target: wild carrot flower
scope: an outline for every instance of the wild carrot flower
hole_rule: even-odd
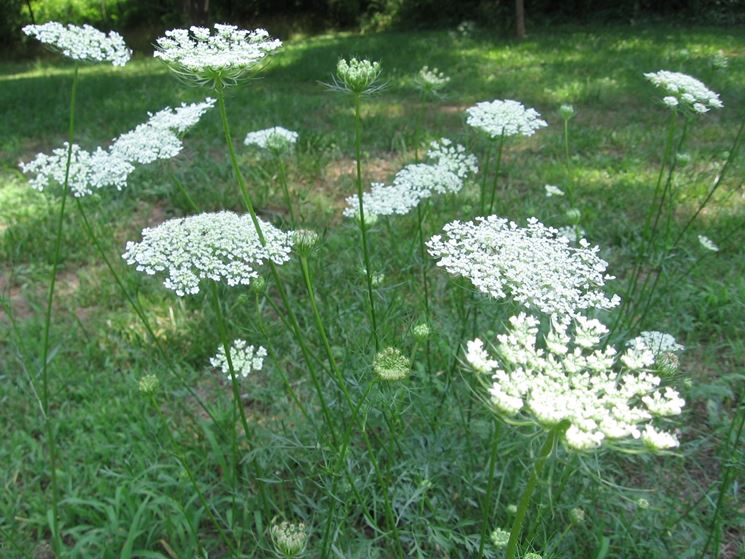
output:
[[[575,110],[573,106],[569,104],[562,104],[558,111],[560,117],[564,120],[569,120],[575,116]]]
[[[550,330],[539,347],[539,320],[522,313],[510,319],[507,333],[498,335],[493,359],[479,339],[473,340],[466,355],[467,361],[482,375],[492,377],[489,389],[490,400],[496,411],[507,421],[533,424],[547,430],[562,423],[568,426],[563,435],[566,446],[579,450],[594,449],[605,443],[621,448],[639,439],[650,449],[661,450],[678,446],[678,441],[673,434],[659,430],[656,425],[665,417],[680,415],[684,402],[677,391],[669,387],[660,388],[661,379],[648,370],[654,360],[650,352],[629,348],[618,360],[615,348],[602,345],[602,339],[609,330],[599,321],[576,316],[574,320],[552,320]]]
[[[140,243],[128,242],[123,257],[128,264],[149,275],[165,272],[164,286],[180,296],[199,293],[199,281],[207,279],[231,285],[248,285],[259,276],[257,268],[268,260],[280,265],[289,260],[294,235],[282,231],[259,219],[266,243],[261,243],[250,216],[225,211],[169,220],[155,227],[143,229]]]
[[[306,229],[299,229],[293,232],[294,241],[294,245],[297,251],[303,256],[307,256],[313,249],[318,242],[319,236],[315,231]]]
[[[649,350],[656,357],[666,353],[675,353],[685,350],[684,346],[678,343],[673,336],[667,333],[656,331],[644,331],[637,337],[629,341],[627,345],[635,350],[640,351]]]
[[[452,274],[468,278],[482,292],[496,299],[501,299],[510,296],[527,308],[534,308],[546,314],[573,316],[587,309],[606,309],[614,307],[620,302],[617,296],[609,298],[600,290],[612,276],[605,274],[607,263],[597,256],[599,249],[581,238],[577,247],[570,246],[569,241],[559,235],[556,229],[544,226],[536,218],[530,218],[526,228],[518,227],[515,223],[493,215],[468,222],[453,221],[445,226],[442,235],[435,235],[427,243],[429,253],[438,260],[437,264]]]
[[[131,50],[127,48],[123,38],[117,33],[111,30],[107,35],[89,25],[78,26],[70,24],[66,25],[56,22],[51,22],[40,25],[28,25],[22,28],[24,33],[39,40],[51,49],[71,59],[83,62],[109,62],[115,66],[124,66],[129,60],[131,56]]]
[[[436,94],[450,82],[450,78],[436,68],[431,69],[426,65],[419,70],[415,79],[415,85],[422,93],[429,94]]]
[[[652,84],[663,89],[668,95],[663,99],[663,103],[671,109],[681,106],[691,111],[698,113],[706,112],[710,109],[717,109],[722,108],[723,104],[716,93],[710,90],[700,81],[686,74],[661,70],[657,72],[645,73],[644,75]]]
[[[141,393],[146,394],[151,394],[158,390],[160,384],[157,376],[153,374],[148,374],[143,376],[139,380],[138,385],[138,389]]]
[[[412,329],[412,334],[415,340],[422,342],[427,340],[431,334],[431,330],[428,324],[424,323],[416,324]]]
[[[262,346],[249,345],[245,340],[237,339],[232,342],[230,349],[230,356],[232,365],[236,375],[245,378],[253,371],[261,371],[264,359],[267,355],[267,350]],[[210,359],[210,363],[214,368],[219,369],[230,379],[230,370],[224,347],[220,345],[217,350],[217,354]]]
[[[699,235],[698,240],[702,247],[709,251],[718,252],[719,248],[712,240],[707,237],[703,235]]]
[[[467,109],[467,124],[484,132],[493,139],[503,136],[507,137],[516,135],[531,136],[539,129],[547,126],[546,122],[540,118],[540,114],[532,108],[526,108],[522,103],[512,100],[495,100],[488,102],[481,102]]]
[[[126,186],[128,177],[134,170],[134,166],[123,158],[99,147],[93,152],[86,151],[74,143],[70,152],[70,163],[68,183],[71,192],[76,198],[92,194],[96,190],[106,187],[114,187],[120,190]],[[34,175],[29,182],[34,189],[41,191],[55,183],[60,185],[64,184],[65,178],[69,144],[65,142],[62,147],[52,150],[51,154],[39,154],[31,161],[27,163],[22,162],[19,166],[23,173]]]
[[[127,161],[142,164],[147,164],[160,159],[168,159],[174,157],[180,153],[183,147],[180,135],[197,123],[205,112],[214,106],[215,100],[208,97],[202,103],[184,104],[175,109],[167,108],[150,115],[148,121],[139,125],[131,131],[123,134],[114,140],[110,148],[110,153]]]
[[[373,369],[376,375],[381,379],[387,381],[392,381],[404,379],[409,375],[411,366],[410,360],[397,348],[389,347],[381,351],[375,356],[373,364]]]
[[[552,185],[546,184],[545,187],[546,197],[559,196],[563,196],[566,194],[559,187]]]
[[[434,162],[407,165],[396,174],[391,185],[373,182],[371,190],[363,194],[363,200],[366,216],[405,215],[415,208],[422,200],[438,194],[453,193],[459,191],[463,186],[465,177],[478,169],[475,156],[467,153],[463,147],[445,139],[433,142],[427,156]],[[344,211],[345,217],[356,217],[358,210],[357,196],[347,197],[347,207]]]
[[[209,28],[193,26],[188,29],[174,29],[165,32],[165,36],[157,39],[154,56],[164,61],[177,75],[200,85],[225,86],[234,85],[257,67],[259,63],[281,46],[281,41],[271,38],[265,29],[244,30],[232,25],[214,24],[214,35]]]
[[[175,109],[166,108],[150,116],[149,120],[115,139],[107,150],[99,147],[93,152],[86,151],[76,144],[72,145],[68,184],[73,195],[77,197],[87,196],[104,187],[114,187],[120,190],[126,186],[128,178],[135,168],[133,164],[147,164],[159,159],[172,158],[181,151],[183,145],[179,135],[198,122],[204,112],[214,105],[214,99],[207,98],[204,102],[185,105]],[[64,143],[63,147],[54,149],[51,154],[38,154],[32,161],[18,165],[24,173],[34,175],[29,182],[33,188],[42,191],[54,184],[63,184],[65,178],[68,144]]]
[[[251,146],[256,146],[262,149],[279,152],[287,150],[294,146],[298,138],[298,133],[279,126],[248,133],[244,140],[244,145]]]

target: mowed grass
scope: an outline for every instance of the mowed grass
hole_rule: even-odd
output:
[[[745,111],[745,37],[731,29],[657,27],[536,29],[522,44],[485,33],[459,40],[442,31],[360,35],[338,34],[288,42],[259,78],[229,91],[228,113],[237,143],[248,131],[278,125],[300,132],[297,154],[290,163],[290,186],[305,224],[323,235],[311,263],[333,348],[354,390],[370,375],[371,349],[365,311],[365,288],[355,224],[340,217],[345,198],[353,193],[353,115],[348,100],[325,89],[339,56],[358,55],[380,60],[387,89],[364,102],[365,183],[387,180],[414,157],[415,116],[422,108],[412,77],[425,64],[452,76],[444,98],[427,104],[423,123],[428,140],[446,136],[465,144],[481,157],[483,145],[465,125],[464,109],[477,101],[508,98],[538,109],[550,127],[507,146],[496,213],[523,223],[531,215],[554,227],[568,224],[563,200],[545,197],[543,185],[573,183],[588,240],[599,245],[618,279],[610,285],[621,293],[659,168],[667,114],[641,73],[665,69],[690,73],[721,94],[726,108],[697,118],[685,150],[693,161],[678,174],[681,225],[691,215],[721,168]],[[63,253],[52,332],[51,405],[59,443],[62,533],[72,557],[221,557],[225,551],[204,508],[172,451],[171,431],[213,507],[223,515],[232,508],[222,480],[230,452],[211,423],[191,420],[181,410],[198,408],[172,377],[87,239],[73,205],[64,224]],[[702,214],[671,263],[657,304],[641,328],[668,331],[686,346],[680,368],[688,380],[679,453],[661,458],[615,456],[563,457],[570,465],[549,477],[523,534],[542,557],[696,557],[708,535],[723,466],[722,449],[743,390],[745,283],[743,241],[745,157],[740,156],[711,207]],[[0,557],[48,557],[49,472],[37,393],[44,301],[51,265],[57,197],[32,191],[16,165],[61,144],[66,137],[71,66],[49,58],[0,65],[0,288],[0,416],[6,432],[0,448]],[[458,367],[460,332],[470,287],[433,267],[433,374],[427,374],[421,352],[415,356],[415,378],[404,388],[373,392],[369,423],[374,438],[384,440],[389,427],[400,433],[389,473],[402,536],[412,557],[471,557],[478,546],[491,417],[472,397]],[[260,458],[279,516],[304,520],[312,529],[308,555],[314,558],[331,508],[336,557],[391,557],[391,545],[370,525],[362,509],[382,517],[382,502],[362,447],[351,453],[350,466],[366,505],[351,501],[352,488],[327,479],[330,458],[317,446],[320,415],[298,350],[270,303],[277,296],[271,288],[266,299],[247,289],[225,289],[233,335],[267,345],[274,358],[246,383],[247,411],[258,432],[255,447],[243,451]],[[240,209],[216,109],[185,137],[185,151],[174,160],[139,169],[124,192],[104,191],[84,200],[110,256],[156,325],[156,332],[196,391],[214,406],[223,425],[230,421],[229,392],[207,365],[219,342],[210,305],[202,295],[178,299],[157,281],[126,268],[119,257],[127,240],[138,240],[143,227],[193,212],[173,181],[180,180],[201,210]],[[139,52],[125,69],[100,66],[82,68],[76,119],[77,143],[92,149],[145,120],[149,111],[200,100],[209,93],[184,86],[153,58]],[[376,222],[371,233],[373,269],[385,275],[377,289],[384,344],[411,348],[410,327],[422,320],[416,219],[411,216]],[[503,435],[493,527],[510,525],[508,506],[519,499],[529,447],[515,435]],[[263,218],[287,226],[287,216],[271,163],[240,145],[241,162]],[[271,520],[253,515],[255,496],[248,493],[231,525],[255,558],[272,556],[264,530]],[[429,235],[452,219],[470,219],[476,212],[479,188],[473,183],[461,194],[432,203],[425,225]],[[727,496],[723,557],[741,557],[745,527],[740,488],[736,483]],[[282,267],[309,337],[316,339],[297,265]],[[501,331],[506,309],[484,299],[473,334]],[[556,111],[561,103],[572,103],[578,114],[570,123],[571,167],[564,166],[561,122]],[[287,396],[279,370],[309,403],[316,422],[305,419]],[[138,380],[148,372],[158,375],[164,388],[156,402],[138,392]],[[705,255],[695,237],[703,233],[719,244],[721,252]],[[401,422],[390,427],[379,411],[390,405],[400,412]],[[729,59],[729,69],[716,71],[710,60],[720,49]],[[569,512],[579,506],[589,513],[584,525],[572,524]],[[742,450],[726,456],[742,476]],[[433,412],[441,415],[442,430],[428,431]]]

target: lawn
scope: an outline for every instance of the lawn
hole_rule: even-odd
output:
[[[232,336],[268,347],[268,362],[241,385],[251,432],[241,442],[241,494],[231,490],[232,450],[226,434],[235,424],[230,387],[208,363],[220,341],[208,289],[182,298],[120,259],[126,242],[140,240],[142,228],[200,211],[244,211],[234,181],[217,108],[186,134],[180,156],[137,169],[122,192],[104,190],[81,200],[112,264],[151,322],[157,344],[141,324],[86,235],[80,211],[71,202],[65,219],[51,335],[49,401],[57,442],[61,535],[70,557],[174,558],[243,556],[228,548],[211,515],[247,557],[273,557],[269,527],[275,520],[303,521],[308,530],[307,557],[478,557],[484,511],[488,506],[488,531],[509,527],[543,436],[539,431],[502,425],[480,400],[461,347],[476,336],[492,341],[520,306],[480,295],[467,280],[451,277],[420,252],[416,215],[380,218],[368,230],[381,344],[400,348],[413,359],[411,376],[399,384],[370,384],[374,347],[367,318],[367,287],[356,221],[341,217],[346,198],[355,193],[355,121],[350,98],[328,90],[338,58],[355,55],[381,61],[384,90],[363,100],[363,181],[385,182],[416,157],[417,121],[427,142],[444,136],[465,145],[484,163],[485,142],[465,123],[465,109],[479,101],[513,98],[540,112],[549,127],[506,144],[494,212],[524,225],[529,216],[555,228],[571,224],[566,197],[546,197],[544,185],[571,186],[586,237],[609,263],[608,291],[623,295],[658,176],[668,118],[657,91],[642,74],[664,69],[692,74],[721,95],[725,108],[695,118],[675,175],[677,228],[685,225],[721,171],[745,114],[745,36],[732,29],[641,26],[598,29],[563,27],[536,30],[521,44],[480,31],[469,38],[442,31],[336,34],[288,41],[257,78],[226,91],[226,103],[240,164],[261,218],[287,230],[289,217],[273,163],[242,144],[246,132],[277,125],[300,132],[297,148],[288,163],[288,187],[303,225],[321,235],[309,263],[332,352],[360,409],[372,450],[357,430],[347,431],[350,447],[341,469],[322,417],[326,405],[339,429],[354,422],[332,375],[323,372],[326,359],[298,264],[294,260],[279,268],[320,375],[322,404],[269,275],[265,291],[242,287],[219,289]],[[738,154],[715,196],[664,263],[655,302],[631,332],[614,332],[617,345],[642,330],[668,331],[685,347],[674,381],[687,403],[678,423],[681,446],[666,455],[571,452],[559,446],[547,465],[523,527],[521,553],[535,551],[545,558],[710,558],[715,544],[727,559],[744,554],[743,447],[733,449],[745,378],[745,262],[743,242],[745,156]],[[50,473],[39,391],[40,347],[60,196],[32,190],[17,164],[59,146],[66,138],[72,66],[52,56],[0,66],[0,298],[0,417],[7,433],[0,447],[0,557],[50,558]],[[76,114],[76,143],[90,150],[146,120],[149,112],[203,99],[210,91],[186,86],[150,55],[138,51],[127,67],[82,66]],[[454,219],[469,220],[479,213],[479,174],[460,193],[437,198],[426,206],[425,240]],[[426,64],[452,77],[441,98],[423,101],[413,86],[415,73]],[[426,266],[432,305],[427,350],[412,338],[412,328],[423,321],[421,270]],[[569,161],[565,160],[560,104],[577,110],[569,125]],[[140,390],[140,380],[154,373],[161,387],[150,395]],[[714,240],[721,250],[711,254],[700,246],[698,234]],[[494,487],[489,488],[491,441],[497,456]],[[730,62],[725,70],[711,63],[721,50]],[[487,541],[484,557],[501,557],[499,548]],[[193,391],[212,409],[212,420],[195,402]],[[385,512],[389,504],[396,515],[395,530]],[[369,454],[376,455],[387,491]],[[722,480],[735,480],[721,497]],[[597,313],[609,325],[612,311]]]

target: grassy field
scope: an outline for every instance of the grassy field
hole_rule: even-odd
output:
[[[317,558],[327,529],[334,558],[396,557],[379,485],[361,442],[353,438],[345,478],[334,472],[332,452],[322,443],[321,411],[298,348],[283,323],[272,284],[265,295],[241,288],[223,290],[231,332],[270,349],[268,364],[244,384],[246,411],[255,433],[241,451],[247,463],[257,459],[270,492],[269,514],[261,514],[252,484],[235,500],[225,482],[231,451],[221,434],[231,421],[230,389],[207,364],[219,342],[208,296],[178,298],[156,280],[133,271],[119,257],[127,240],[139,240],[141,228],[194,212],[174,181],[180,181],[201,211],[241,210],[216,109],[185,137],[185,150],[176,159],[138,169],[123,192],[104,191],[83,200],[110,257],[147,313],[175,365],[212,409],[218,423],[210,422],[174,378],[88,240],[73,205],[66,216],[52,335],[50,402],[59,449],[60,518],[70,557],[229,557],[208,513],[217,510],[248,557],[272,557],[267,529],[273,517],[304,521],[311,531],[307,556]],[[573,185],[584,231],[610,264],[611,290],[622,294],[659,168],[667,115],[643,73],[666,68],[694,75],[720,94],[726,108],[702,116],[691,129],[685,150],[691,161],[678,172],[679,222],[685,224],[721,169],[745,112],[745,36],[730,29],[654,27],[537,30],[522,44],[484,34],[458,39],[443,31],[360,35],[338,34],[288,42],[258,79],[228,91],[227,108],[236,140],[253,130],[281,124],[300,133],[298,148],[289,165],[289,184],[304,224],[322,235],[310,264],[332,347],[352,393],[359,396],[368,388],[373,351],[365,307],[366,290],[355,222],[341,218],[345,198],[354,192],[354,124],[350,101],[325,89],[339,56],[357,55],[381,60],[386,90],[365,100],[363,142],[365,182],[385,181],[414,157],[415,115],[424,109],[423,125],[428,141],[447,135],[482,157],[483,144],[465,124],[464,109],[478,101],[508,98],[536,108],[550,124],[533,137],[510,142],[505,151],[497,213],[522,223],[531,215],[555,227],[567,225],[566,201],[545,197],[544,184]],[[709,535],[724,473],[736,480],[723,497],[721,557],[744,556],[743,449],[728,449],[745,377],[745,264],[743,241],[745,157],[741,156],[666,268],[658,299],[640,329],[668,331],[687,347],[681,358],[681,385],[687,405],[680,424],[681,447],[671,456],[559,453],[550,463],[523,530],[523,552],[534,550],[547,558],[698,558]],[[380,219],[370,230],[373,270],[383,275],[375,290],[383,343],[414,353],[414,373],[406,385],[372,389],[365,410],[368,431],[385,469],[401,541],[407,557],[477,557],[485,497],[493,417],[472,395],[461,361],[462,325],[483,337],[499,331],[512,306],[478,298],[478,319],[467,320],[474,288],[430,264],[433,309],[430,365],[411,340],[411,327],[422,320],[416,217]],[[58,197],[32,190],[16,165],[61,144],[66,137],[71,66],[51,58],[0,66],[0,297],[0,415],[6,434],[0,448],[0,557],[9,558],[49,557],[49,472],[38,392],[40,343]],[[125,69],[91,65],[80,70],[76,142],[91,149],[144,121],[149,111],[202,99],[209,93],[181,85],[159,61],[139,52]],[[498,446],[497,483],[489,530],[511,525],[510,505],[517,503],[526,480],[524,473],[541,441],[504,427]],[[240,144],[237,151],[262,218],[287,226],[287,215],[271,164]],[[471,219],[478,208],[477,183],[431,205],[424,225],[429,236],[453,219]],[[280,268],[314,352],[322,356],[298,265]],[[440,68],[452,78],[443,98],[422,107],[412,79],[422,65]],[[578,114],[570,123],[571,165],[564,165],[560,104],[572,103]],[[323,376],[329,406],[342,425],[347,412],[330,379]],[[138,391],[139,379],[150,372],[158,375],[163,389],[152,399]],[[707,255],[696,240],[699,233],[713,239],[722,250]],[[308,408],[307,418],[287,393],[284,377]],[[727,70],[714,69],[711,58],[720,50],[730,59]],[[186,461],[210,507],[198,496],[181,461]],[[574,508],[586,510],[585,522],[572,521]],[[489,543],[484,556],[501,557]]]

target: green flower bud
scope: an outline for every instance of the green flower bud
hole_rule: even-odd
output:
[[[264,292],[266,288],[266,281],[263,277],[259,276],[250,282],[250,286],[253,291],[260,294]]]
[[[506,512],[511,516],[516,514],[517,512],[517,506],[514,504],[509,504],[506,508]]]
[[[565,216],[568,221],[573,224],[579,224],[581,217],[581,211],[576,208],[571,208],[565,212]]]
[[[564,120],[568,120],[572,118],[575,114],[575,110],[572,105],[568,104],[562,104],[559,109],[559,113],[560,117]]]
[[[160,385],[159,380],[157,376],[153,374],[147,374],[140,378],[138,385],[138,390],[144,394],[151,394],[157,391]]]
[[[643,498],[639,498],[636,503],[638,508],[642,510],[644,510],[648,509],[650,505],[647,499]]]
[[[412,334],[415,340],[419,342],[423,342],[430,336],[431,332],[430,327],[425,323],[421,323],[416,325],[412,328]]]
[[[289,559],[298,557],[304,552],[307,542],[308,536],[306,528],[303,523],[299,523],[295,524],[284,521],[280,523],[273,523],[270,529],[270,533],[275,549],[280,556],[285,559]]]
[[[530,552],[526,554],[523,559],[542,559],[542,556],[539,554],[534,552]]]
[[[676,162],[677,166],[681,167],[685,167],[689,164],[691,160],[691,156],[687,153],[677,153],[676,156]]]
[[[411,361],[396,348],[388,347],[377,354],[373,363],[373,369],[376,375],[382,380],[391,381],[400,380],[405,378],[410,374]]]
[[[314,231],[306,229],[299,229],[294,232],[294,245],[298,252],[302,256],[308,256],[316,244],[319,238],[318,234]]]
[[[504,530],[499,527],[492,532],[491,536],[491,540],[494,546],[498,548],[506,547],[509,541],[510,536],[510,532]]]
[[[337,64],[336,71],[336,81],[338,86],[347,91],[357,95],[372,92],[374,83],[377,81],[381,71],[379,62],[375,62],[365,59],[360,60],[356,58],[352,58],[348,61],[342,58]]]
[[[571,521],[576,524],[584,524],[586,516],[585,512],[583,509],[576,507],[571,510],[569,514]]]

